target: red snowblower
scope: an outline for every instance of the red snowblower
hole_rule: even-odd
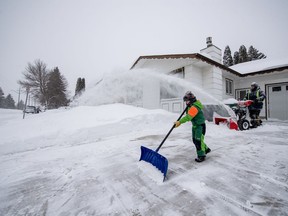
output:
[[[238,101],[238,102],[237,106],[233,107],[232,108],[232,109],[235,113],[237,117],[237,123],[240,130],[247,130],[250,128],[255,128],[259,126],[262,122],[261,120],[256,118],[256,116],[252,117],[250,121],[250,122],[246,119],[247,113],[249,113],[248,107],[254,102],[251,100],[247,100],[245,101]]]

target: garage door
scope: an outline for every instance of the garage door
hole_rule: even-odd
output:
[[[161,102],[161,108],[174,113],[180,113],[182,112],[184,108],[184,104],[182,99],[178,98],[174,98],[170,99],[161,99],[160,104]]]
[[[271,118],[282,120],[288,120],[288,83],[283,83],[285,84],[281,84],[268,86],[268,112],[268,117]]]

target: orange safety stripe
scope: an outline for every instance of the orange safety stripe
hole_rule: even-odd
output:
[[[198,113],[198,109],[196,107],[192,106],[189,110],[188,113],[190,116],[194,118]]]

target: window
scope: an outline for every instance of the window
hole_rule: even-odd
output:
[[[239,100],[243,100],[248,92],[249,92],[249,89],[243,89],[239,90],[236,90],[236,99]]]
[[[229,95],[233,95],[233,80],[227,79],[226,77],[226,94]]]
[[[180,68],[179,68],[170,72],[169,74],[173,75],[179,78],[183,78],[184,80],[185,76],[185,71],[184,67]]]
[[[281,86],[276,86],[278,87],[272,87],[272,92],[277,92],[281,91]]]

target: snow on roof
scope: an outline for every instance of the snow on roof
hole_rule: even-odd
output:
[[[133,65],[130,69],[139,69],[143,68],[148,69],[152,69],[160,71],[171,71],[181,67],[184,67],[191,64],[197,65],[198,67],[202,67],[207,65],[207,63],[228,71],[239,76],[240,74],[236,71],[229,68],[228,68],[222,64],[217,62],[211,58],[212,57],[207,54],[194,53],[190,54],[172,54],[162,55],[144,56],[140,56]]]
[[[242,74],[246,74],[250,73],[264,71],[279,68],[284,67],[288,67],[288,57],[280,59],[263,59],[251,61],[234,65],[230,67],[229,68],[238,72]]]

